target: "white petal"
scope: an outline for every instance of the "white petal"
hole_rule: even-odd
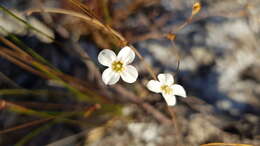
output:
[[[132,83],[136,81],[138,76],[138,72],[137,72],[136,68],[131,65],[127,65],[126,64],[125,69],[121,74],[122,79],[126,82],[128,83]]]
[[[186,97],[186,92],[182,86],[178,84],[175,84],[170,87],[173,89],[173,94],[176,95],[184,97]]]
[[[112,85],[118,82],[120,78],[120,75],[117,73],[113,71],[112,70],[111,68],[107,68],[102,74],[102,78],[105,84],[108,85]]]
[[[154,80],[150,80],[147,84],[148,85],[146,85],[149,90],[155,92],[155,93],[159,93],[161,90],[161,83],[158,81]]]
[[[98,60],[100,63],[101,64],[105,66],[110,66],[112,63],[116,58],[116,56],[114,52],[113,51],[108,49],[105,49],[101,51],[98,56]]]
[[[164,73],[166,74],[159,74],[158,77],[159,81],[164,84],[170,85],[174,83],[174,80],[172,75],[168,73]]]
[[[126,46],[127,47],[122,48],[119,53],[117,57],[118,60],[120,60],[125,63],[125,65],[132,63],[135,57],[135,53],[134,52],[130,47]]]
[[[176,98],[172,93],[171,95],[167,94],[163,94],[163,96],[168,106],[174,106],[176,103]]]

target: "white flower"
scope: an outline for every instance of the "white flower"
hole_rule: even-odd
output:
[[[136,81],[138,76],[138,73],[135,67],[128,64],[132,63],[135,57],[135,53],[134,52],[130,47],[126,46],[127,47],[122,48],[118,54],[117,57],[114,52],[108,49],[105,49],[100,52],[98,56],[98,61],[103,65],[108,67],[102,74],[102,78],[105,84],[110,85],[114,84],[118,82],[120,78],[120,75],[123,80],[124,81],[128,83],[132,83]]]
[[[182,96],[182,97],[186,97],[186,93],[184,89],[181,85],[175,84],[174,83],[174,79],[172,75],[167,73],[165,74],[160,74],[158,75],[158,79],[159,81],[154,80],[150,80],[147,85],[147,88],[151,91],[155,92],[156,93],[162,93],[162,94],[168,105],[169,106],[174,106],[176,104],[176,100],[175,95]]]

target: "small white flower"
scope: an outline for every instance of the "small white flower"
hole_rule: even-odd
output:
[[[176,103],[176,99],[175,95],[182,96],[182,97],[186,97],[186,93],[184,89],[181,85],[175,84],[174,83],[174,79],[172,75],[167,73],[165,74],[160,74],[158,75],[158,79],[159,81],[154,80],[150,80],[147,85],[147,88],[151,91],[155,92],[156,93],[162,93],[163,96],[165,100],[169,107],[170,106],[174,106]]]
[[[133,62],[135,57],[135,53],[134,52],[130,47],[126,46],[127,47],[122,48],[118,54],[117,57],[114,52],[108,49],[105,49],[100,52],[98,56],[98,61],[103,65],[108,67],[102,74],[102,78],[105,84],[110,85],[112,85],[118,82],[120,78],[120,75],[123,80],[124,81],[128,83],[132,83],[136,81],[138,76],[138,73],[135,67],[129,64]]]

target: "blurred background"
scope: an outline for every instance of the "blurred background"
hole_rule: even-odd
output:
[[[260,36],[260,0],[255,0],[146,0],[0,0],[0,125],[0,146],[22,145],[29,146],[78,146],[82,145],[99,146],[196,146],[214,142],[250,144],[256,146],[260,145]],[[105,68],[97,62],[97,55],[103,49],[111,49],[117,52],[126,44],[131,44],[138,50],[143,59],[136,58],[133,64],[139,71],[138,81],[133,84],[128,84],[121,81],[114,86],[105,86],[101,78],[101,74]],[[148,63],[155,74],[166,72],[174,74],[176,82],[182,85],[186,90],[188,98],[177,98],[177,105],[169,110],[164,100],[160,94],[153,94],[146,89],[145,85],[152,77],[147,70]],[[197,9],[193,7],[196,2],[200,2],[201,8],[199,12],[195,13]],[[76,16],[83,16],[87,17],[82,19]],[[178,59],[180,63],[178,68]]]

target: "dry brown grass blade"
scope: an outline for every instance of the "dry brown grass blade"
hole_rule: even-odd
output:
[[[15,131],[30,127],[43,123],[48,122],[50,120],[54,119],[54,117],[51,117],[49,118],[37,120],[23,124],[13,127],[6,129],[0,131],[0,134],[4,134]]]
[[[20,102],[11,102],[13,103],[27,107],[36,109],[47,110],[64,110],[68,111],[66,110],[82,109],[87,108],[82,104],[66,104],[50,103],[45,103],[44,101],[44,104],[40,102],[22,102],[18,101]]]
[[[6,45],[20,53],[20,54],[24,56],[25,55],[27,54],[22,50],[20,49],[14,44],[10,41],[1,36],[0,37],[0,41],[1,41]]]
[[[15,57],[14,58],[15,53],[5,48],[1,47],[0,48],[0,57],[1,55],[4,59],[5,58],[11,62],[19,66],[24,69],[29,71],[37,75],[46,79],[48,79],[48,77],[41,72],[37,70],[36,70],[32,67],[30,65],[26,65],[28,64],[22,62]]]
[[[203,144],[199,146],[252,146],[254,145],[246,144],[241,144],[227,143],[211,143],[207,144]]]
[[[182,24],[175,29],[174,30],[173,29],[171,33],[175,34],[175,33],[179,31],[192,22],[193,17],[198,13],[199,13],[199,12],[201,9],[201,4],[198,2],[197,2],[193,4],[193,6],[191,14],[189,18]]]
[[[121,86],[119,85],[115,85],[115,89],[118,93],[132,102],[135,103],[140,106],[155,117],[156,119],[162,123],[167,124],[171,124],[172,122],[172,121],[160,112],[154,108],[154,107],[147,103],[145,103],[139,98],[134,94],[131,92],[127,90]]]
[[[64,122],[77,125],[87,125],[87,123],[84,123],[80,121],[72,120],[65,118],[63,118],[63,115],[67,115],[67,113],[64,113],[61,115],[60,116],[52,115],[48,113],[38,111],[27,108],[20,105],[15,104],[9,101],[4,100],[0,100],[0,106],[1,104],[3,105],[3,109],[5,109],[15,112],[23,114],[28,115],[39,117],[46,118],[58,118],[56,119],[60,122]],[[73,112],[74,114],[76,113],[74,112]],[[70,112],[69,114],[71,114]]]
[[[8,46],[13,49],[13,50],[2,47],[0,47],[0,55],[10,61],[26,70],[27,70],[45,79],[52,79],[47,73],[52,74],[63,80],[66,84],[67,83],[72,86],[84,93],[88,93],[90,96],[97,97],[104,103],[109,103],[109,101],[105,98],[103,98],[104,96],[97,93],[95,94],[91,91],[95,90],[80,80],[78,79],[62,73],[50,67],[39,62],[32,57],[17,46],[8,40],[2,37],[0,37],[0,41],[1,41]]]
[[[88,16],[74,11],[62,9],[56,8],[43,8],[41,9],[35,9],[27,10],[26,14],[29,15],[31,15],[33,13],[40,13],[44,12],[53,13],[64,14],[80,18],[88,23],[92,24],[96,27],[108,33],[108,34],[112,34],[112,36],[117,38],[117,39],[121,41],[121,45],[126,45],[127,45],[126,40],[117,32],[110,27],[106,25],[105,25],[98,20],[94,18],[92,18]],[[123,41],[123,44],[122,43]]]
[[[99,18],[94,14],[91,12],[90,8],[87,7],[87,6],[76,0],[69,0],[69,1],[78,7],[89,16],[94,18],[97,19]]]
[[[27,11],[27,14],[30,15],[33,13],[39,12],[37,13],[44,12],[55,13],[64,14],[80,18],[86,21],[86,22],[91,24],[97,28],[102,30],[108,34],[109,34],[113,37],[115,37],[118,41],[119,42],[118,46],[122,47],[128,45],[128,43],[124,37],[118,32],[113,29],[109,26],[105,25],[98,20],[94,18],[92,18],[88,16],[73,11],[56,8],[44,8],[40,9],[32,9]],[[143,61],[147,70],[153,78],[154,79],[156,80],[156,77],[154,72],[150,65],[149,65],[145,62],[143,58],[139,52],[134,46],[130,45],[130,46],[135,52],[140,59],[142,61]]]
[[[172,122],[176,131],[176,145],[178,146],[182,146],[183,144],[182,145],[182,141],[181,137],[182,138],[179,128],[178,119],[177,114],[173,107],[167,107],[167,109],[169,112],[172,118]]]
[[[44,119],[37,120],[31,121],[33,122],[28,122],[24,124],[19,125],[14,127],[8,128],[0,131],[0,134],[5,134],[11,132],[12,132],[26,128],[27,128],[44,123],[54,119],[57,119],[65,115],[66,114],[62,114],[58,116],[51,116]],[[7,102],[3,100],[0,101],[0,106],[4,103],[5,108],[12,106],[12,108],[27,110],[29,110],[28,109],[24,107],[19,104],[15,104],[14,102]],[[80,110],[84,112],[84,116],[85,118],[90,116],[92,113],[98,109],[99,109],[99,107],[98,105],[94,105],[87,108],[83,109]],[[78,123],[77,121],[73,122],[73,120],[70,120],[70,122],[75,123],[73,124]]]

